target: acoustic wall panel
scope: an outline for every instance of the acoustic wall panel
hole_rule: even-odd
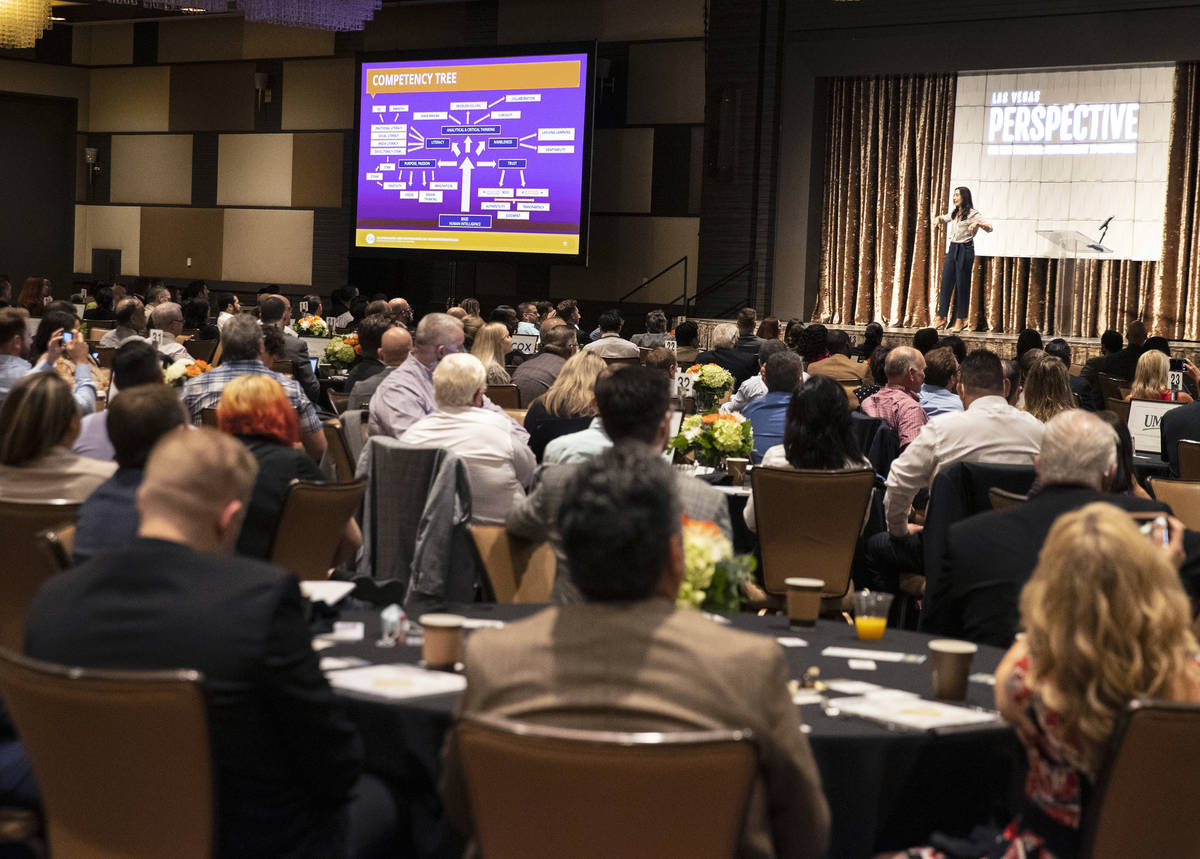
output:
[[[169,207],[143,207],[142,212],[140,270],[153,277],[198,279],[220,279],[222,264],[222,210],[216,209]]]
[[[705,69],[704,44],[701,40],[689,41],[633,44],[629,46],[629,72],[627,114],[627,123],[634,124],[704,123]]]
[[[141,225],[142,209],[136,206],[106,206],[76,205],[75,210],[75,238],[74,269],[75,273],[90,273],[92,264],[92,249],[121,249],[121,275],[126,276],[140,276]]]
[[[112,135],[110,200],[115,203],[166,204],[190,205],[192,201],[192,135]]]
[[[688,217],[625,217],[619,216],[592,216],[588,266],[554,266],[551,270],[550,295],[614,301],[683,256],[689,256],[687,289],[690,296],[695,291],[699,238],[699,219]],[[665,304],[683,293],[683,268],[681,264],[630,300]]]
[[[160,21],[158,25],[158,60],[160,64],[243,59],[243,21],[239,18],[205,18],[186,18],[174,21]]]
[[[114,23],[91,25],[74,25],[71,29],[72,62],[79,65],[99,66],[104,65],[127,65],[133,63],[134,45],[134,27],[132,23]]]
[[[355,62],[349,59],[289,61],[284,63],[283,82],[282,129],[324,129],[353,128],[356,93]]]
[[[247,59],[252,58],[302,57],[331,55],[334,51],[334,32],[247,22],[244,22],[242,46],[242,56]]]
[[[594,212],[615,213],[649,213],[651,206],[652,166],[654,147],[654,128],[634,128],[630,129],[598,129],[595,134],[593,153],[593,169],[591,207]]]
[[[219,136],[217,194],[217,205],[223,206],[291,206],[292,177],[293,134],[230,134]]]
[[[88,130],[94,132],[144,132],[167,131],[169,127],[171,69],[167,67],[132,67],[120,68],[93,69],[90,73],[90,119]]]
[[[223,263],[220,278],[229,281],[311,285],[314,217],[311,210],[261,210],[227,209],[224,213]]]
[[[295,207],[336,208],[341,206],[342,194],[344,136],[340,133],[308,133],[293,135],[291,205]]]
[[[170,92],[170,131],[253,131],[255,127],[255,93],[254,84],[255,64],[250,62],[236,63],[210,63],[172,66]]]

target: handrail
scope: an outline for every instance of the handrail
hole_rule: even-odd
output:
[[[631,296],[643,289],[682,263],[684,267],[684,297],[686,306],[687,282],[687,264],[688,258],[686,255],[673,262],[657,273],[644,281],[638,286],[619,298],[618,303],[623,303]]]
[[[753,261],[748,261],[708,286],[702,289],[698,289],[693,298],[693,302],[697,301],[722,286],[752,269],[753,265]]]

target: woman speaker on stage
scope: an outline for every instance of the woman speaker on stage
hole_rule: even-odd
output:
[[[951,294],[955,292],[955,325],[952,330],[960,331],[967,327],[967,316],[969,308],[971,273],[974,256],[973,240],[977,230],[982,229],[988,233],[992,232],[992,226],[983,220],[981,213],[973,207],[971,192],[967,187],[956,187],[953,194],[954,209],[945,215],[932,215],[933,225],[949,224],[949,246],[943,266],[936,320],[934,326],[939,329],[946,327]]]

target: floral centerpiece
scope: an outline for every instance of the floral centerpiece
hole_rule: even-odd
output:
[[[211,370],[212,366],[206,362],[199,359],[189,364],[184,361],[175,361],[164,373],[164,383],[176,388],[182,388],[185,382]]]
[[[357,335],[352,334],[344,336],[332,338],[325,349],[324,356],[327,363],[339,370],[349,370],[361,357],[361,348]]]
[[[331,336],[326,322],[318,316],[308,316],[304,316],[294,322],[292,327],[296,334],[303,337],[325,338]]]
[[[740,606],[739,586],[749,580],[756,566],[755,558],[750,555],[735,555],[731,543],[713,522],[697,520],[684,516],[682,532],[685,567],[684,577],[677,599],[677,606],[725,613],[736,612]]]
[[[692,387],[698,413],[707,414],[716,411],[726,393],[732,390],[735,378],[728,370],[714,363],[691,365],[685,372],[692,377]]]
[[[668,447],[681,454],[691,452],[697,464],[718,468],[726,457],[749,458],[753,447],[753,434],[750,422],[741,413],[711,413],[709,414],[688,416],[681,424],[679,433],[670,440]]]

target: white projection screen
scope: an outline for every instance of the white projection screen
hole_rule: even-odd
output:
[[[1103,244],[1112,254],[1083,254],[1116,259],[1159,260],[1161,252],[1174,74],[1173,64],[1097,68],[966,72],[958,74],[950,187],[966,186],[971,190],[975,206],[995,228],[991,235],[979,231],[974,242],[977,256],[1056,257],[1063,252],[1037,233],[1041,230],[1074,230],[1097,239],[1102,223],[1113,217]],[[943,213],[951,208],[948,200],[937,203]]]

